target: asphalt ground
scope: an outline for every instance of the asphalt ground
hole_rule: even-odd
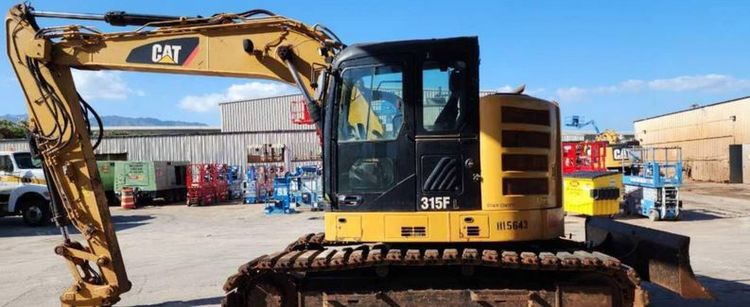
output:
[[[258,256],[280,250],[304,233],[323,231],[323,213],[304,211],[300,214],[267,216],[263,214],[263,205],[246,205],[234,203],[205,207],[188,207],[180,205],[151,206],[134,210],[124,210],[117,207],[110,207],[129,277],[133,284],[132,290],[122,296],[119,306],[189,306],[218,305],[223,296],[222,286],[228,276],[236,272],[238,266]],[[750,306],[750,265],[746,264],[750,256],[750,185],[733,185],[698,183],[689,183],[681,190],[685,211],[681,221],[651,222],[644,218],[619,218],[625,222],[691,236],[691,255],[692,266],[699,280],[712,291],[717,299],[712,301],[684,300],[654,285],[647,285],[653,306]],[[59,231],[53,226],[34,228],[25,226],[20,217],[5,217],[0,219],[0,306],[59,306],[58,296],[73,281],[63,261],[53,253],[53,248],[62,241]],[[574,239],[583,240],[583,217],[567,216],[566,230]]]

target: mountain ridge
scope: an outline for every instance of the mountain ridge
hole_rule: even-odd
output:
[[[164,120],[148,117],[129,117],[113,115],[107,115],[105,116],[101,116],[102,120],[104,126],[112,127],[129,126],[197,126],[204,127],[209,125],[204,123],[168,120]],[[13,122],[18,122],[27,119],[27,116],[23,114],[6,114],[4,115],[0,115],[0,119],[7,120]]]

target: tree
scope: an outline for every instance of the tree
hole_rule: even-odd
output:
[[[25,138],[27,130],[25,126],[22,122],[16,123],[8,120],[0,119],[0,139],[18,139]]]

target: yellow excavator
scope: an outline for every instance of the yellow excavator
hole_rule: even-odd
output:
[[[596,135],[595,140],[607,142],[606,155],[604,164],[608,170],[622,171],[629,168],[626,164],[624,169],[622,164],[626,161],[629,161],[628,153],[627,149],[638,145],[640,143],[636,140],[625,141],[621,139],[621,135],[614,130],[607,129]]]
[[[112,305],[131,289],[93,156],[100,139],[92,140],[92,129],[102,129],[97,114],[76,90],[70,70],[118,70],[270,79],[296,85],[305,96],[311,115],[323,135],[324,193],[329,208],[325,215],[325,233],[306,235],[275,253],[246,262],[225,284],[225,306],[415,305],[638,306],[649,303],[640,281],[646,280],[693,299],[711,296],[694,277],[688,258],[689,238],[602,219],[587,219],[585,242],[565,240],[561,185],[559,105],[516,92],[479,96],[479,49],[477,37],[466,37],[345,45],[324,25],[311,26],[262,10],[191,17],[132,14],[118,11],[100,15],[37,11],[24,3],[11,8],[6,18],[7,52],[29,106],[30,147],[42,158],[52,197],[53,221],[60,227],[64,240],[54,251],[65,260],[75,281],[60,297],[63,306]],[[38,18],[98,20],[117,26],[134,26],[129,31],[108,33],[81,24],[40,28]],[[70,225],[79,230],[86,242],[72,241],[67,232]]]

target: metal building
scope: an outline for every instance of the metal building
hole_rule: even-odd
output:
[[[305,98],[300,94],[289,95],[256,99],[225,102],[219,104],[221,115],[221,128],[223,132],[265,132],[288,131],[299,131],[314,132],[314,127],[307,125],[297,125],[292,123],[291,112],[291,104],[295,101],[301,101]]]
[[[300,94],[289,95],[237,101],[225,102],[219,104],[221,116],[221,125],[223,134],[232,133],[265,135],[265,143],[284,144],[289,152],[288,159],[293,165],[320,163],[321,153],[320,140],[314,125],[301,125],[292,123],[292,102],[304,102],[304,97]],[[262,142],[257,142],[253,144],[265,144]]]
[[[225,163],[244,166],[247,162],[248,146],[264,144],[283,144],[286,148],[286,155],[291,167],[319,163],[321,154],[320,141],[313,125],[296,125],[291,122],[290,109],[291,101],[302,99],[301,95],[285,96],[230,102],[220,104],[221,118],[221,128],[209,127],[106,127],[102,143],[96,151],[97,156],[106,159],[149,160],[160,160]],[[25,140],[0,140],[0,150],[27,150],[28,146]],[[119,131],[131,136],[117,136]]]
[[[745,146],[745,153],[742,149],[742,144],[750,144],[750,96],[739,98],[679,111],[634,121],[634,131],[642,146],[678,146],[682,148],[682,153],[685,164],[685,176],[696,180],[720,182],[741,182],[750,183],[750,146]]]
[[[308,151],[309,148],[319,147],[319,138],[314,134],[304,134],[284,132],[270,133],[236,132],[238,133],[229,133],[197,134],[191,135],[160,135],[117,137],[105,137],[94,153],[104,156],[113,156],[128,160],[160,160],[206,162],[216,162],[243,165],[247,163],[248,146],[259,144],[285,144],[287,149],[287,156],[293,167],[305,164],[315,163],[319,158],[318,150]],[[2,140],[0,144],[0,151],[7,150],[28,150],[27,140]]]

